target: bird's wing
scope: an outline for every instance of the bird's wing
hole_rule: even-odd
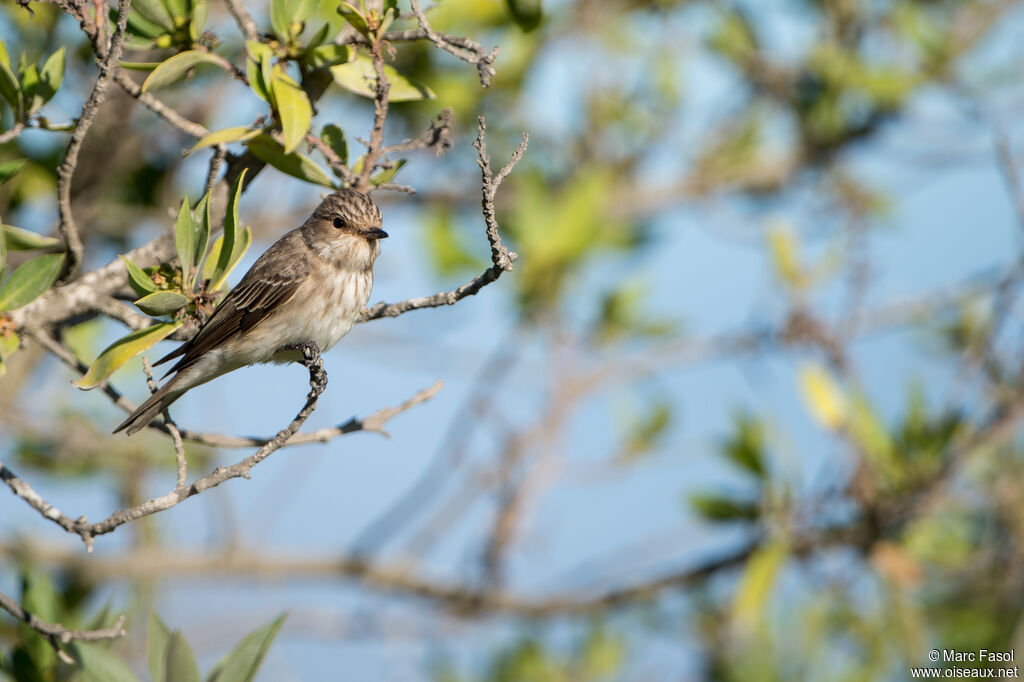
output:
[[[257,262],[238,285],[227,296],[193,338],[154,364],[159,364],[179,356],[184,356],[166,374],[176,372],[192,364],[208,351],[219,346],[227,340],[253,328],[269,315],[293,298],[309,270],[293,260],[282,264],[280,259],[266,257],[271,255],[272,247]]]

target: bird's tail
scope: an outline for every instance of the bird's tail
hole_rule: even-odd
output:
[[[123,422],[112,432],[115,434],[127,428],[127,435],[131,435],[144,428],[172,403],[182,395],[186,389],[181,389],[176,387],[178,376],[175,376],[163,386],[156,391]]]

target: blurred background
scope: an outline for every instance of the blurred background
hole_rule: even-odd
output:
[[[577,681],[582,680],[904,680],[934,649],[1024,651],[1024,458],[1018,430],[1024,407],[1022,308],[1024,11],[1007,0],[659,0],[442,0],[426,12],[434,29],[500,48],[490,88],[481,88],[475,69],[425,42],[395,42],[389,64],[434,91],[436,98],[392,103],[384,141],[416,136],[447,106],[454,111],[450,151],[411,153],[395,179],[417,193],[377,192],[387,231],[371,304],[453,289],[489,266],[473,140],[478,114],[487,116],[489,152],[499,167],[529,131],[527,154],[498,192],[498,219],[507,243],[520,254],[514,271],[456,305],[360,324],[324,358],[331,383],[305,428],[326,427],[397,404],[441,378],[438,396],[396,416],[385,429],[282,450],[239,479],[97,539],[93,554],[11,494],[0,495],[0,588],[68,626],[128,613],[128,637],[111,645],[137,672],[145,671],[145,630],[150,609],[186,635],[204,672],[254,627],[289,612],[257,680]],[[76,374],[30,341],[7,359],[0,383],[0,458],[64,513],[96,520],[174,487],[174,449],[162,433],[108,436],[124,416],[103,393],[72,388]],[[113,87],[83,147],[71,196],[90,270],[170,230],[182,198],[202,196],[210,149],[182,158],[194,143]],[[288,423],[306,393],[307,375],[298,366],[245,368],[189,393],[171,411],[182,428],[235,435],[270,435]],[[0,39],[33,64],[66,46],[65,82],[41,112],[54,126],[77,117],[97,72],[79,25],[53,4],[0,6]],[[54,236],[56,171],[68,134],[35,127],[0,148],[0,160],[31,159],[0,191],[2,223]],[[267,167],[241,197],[241,216],[255,236],[231,284],[273,240],[305,219],[325,190]],[[157,93],[164,103],[211,130],[246,125],[267,114],[266,102],[212,67]],[[72,672],[6,615],[0,629],[11,679],[66,679]],[[373,101],[332,86],[318,104],[314,126],[339,125],[355,158],[372,127]],[[127,329],[99,315],[65,324],[62,338],[86,364]],[[244,40],[222,2],[211,0],[206,41],[241,66]],[[250,453],[187,446],[193,477]],[[147,394],[137,358],[111,378],[136,403]],[[160,62],[174,50],[126,49],[125,61]],[[313,15],[341,31],[335,2],[322,0]],[[249,6],[261,31],[272,31],[268,6]],[[153,360],[175,347],[166,341],[146,354]]]

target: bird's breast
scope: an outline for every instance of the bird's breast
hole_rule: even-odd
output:
[[[310,314],[305,326],[304,340],[312,340],[324,351],[334,346],[353,326],[356,318],[368,301],[372,287],[373,279],[372,269],[362,272],[337,269],[333,269],[329,277],[310,279],[309,306]]]

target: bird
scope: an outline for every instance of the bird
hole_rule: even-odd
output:
[[[272,362],[280,364],[302,360],[302,352],[295,349],[312,342],[323,352],[333,347],[350,329],[371,295],[374,264],[380,252],[380,240],[389,237],[383,229],[381,211],[369,196],[353,189],[342,189],[327,196],[301,226],[288,232],[266,250],[217,307],[192,338],[156,362],[155,366],[180,357],[163,378],[175,374],[114,430],[115,434],[125,429],[129,436],[145,427],[187,391],[231,371],[247,365]]]

